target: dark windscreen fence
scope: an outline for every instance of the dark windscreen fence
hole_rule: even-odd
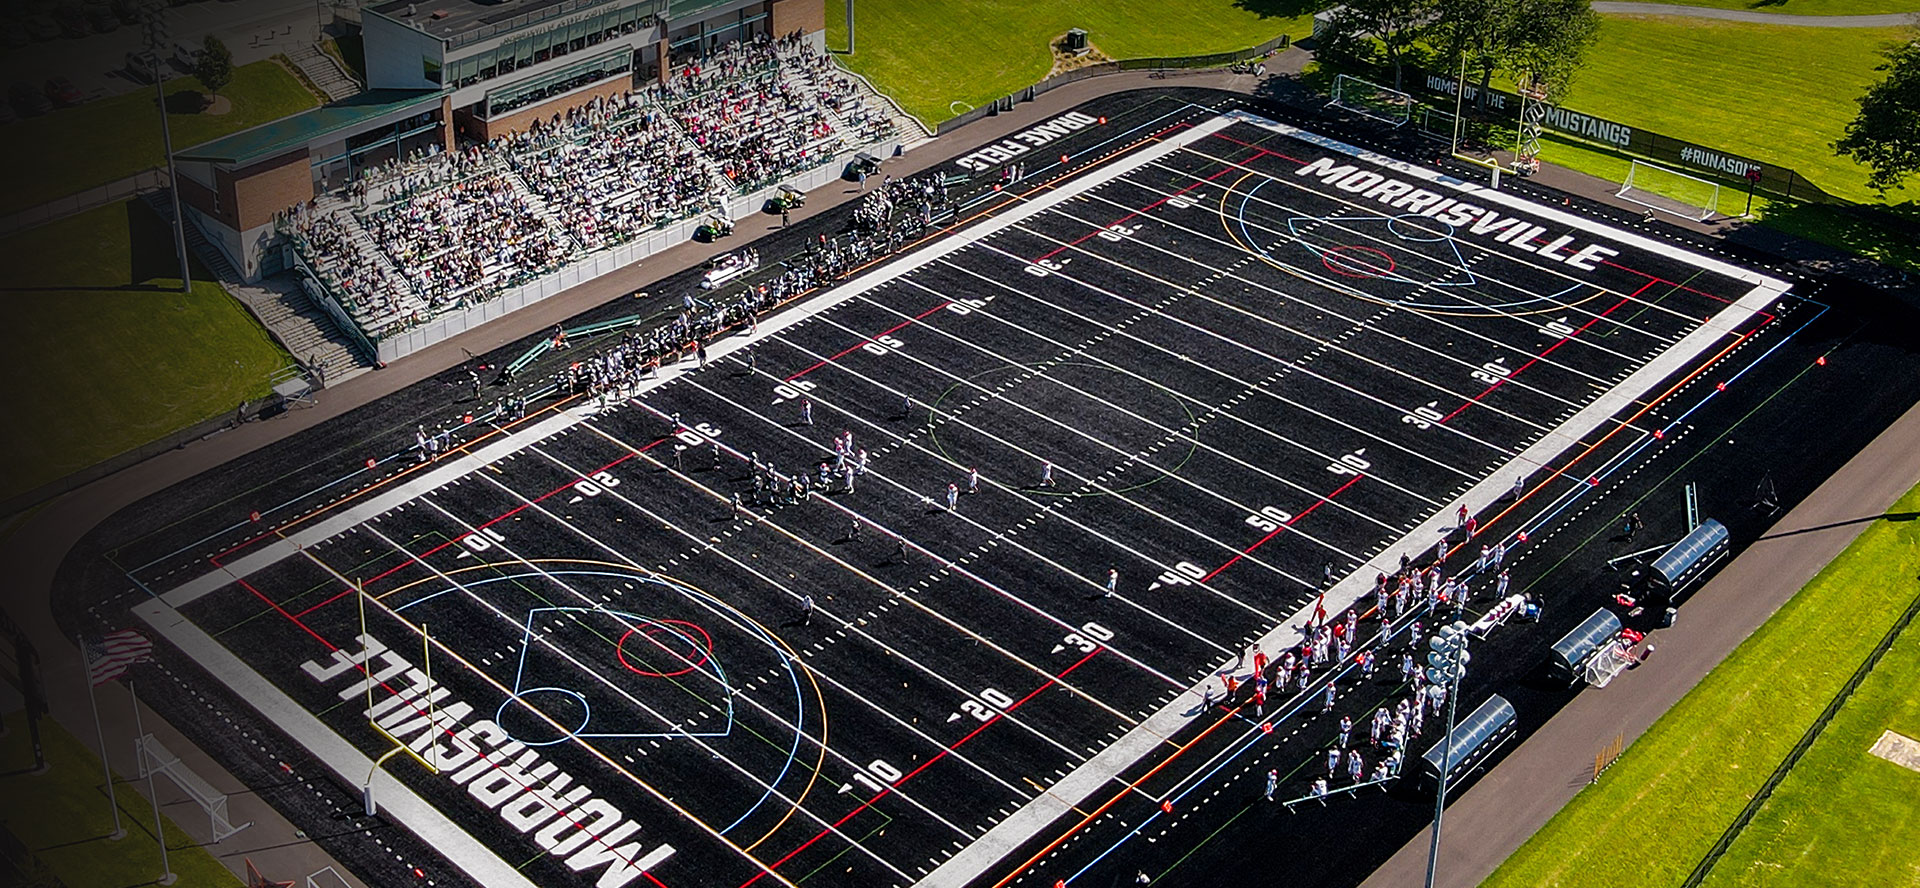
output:
[[[1425,768],[1425,777],[1437,785],[1443,774],[1448,787],[1452,787],[1487,761],[1489,757],[1514,735],[1517,729],[1515,710],[1508,700],[1494,694],[1472,712],[1459,720],[1450,735],[1434,745],[1422,757]]]
[[[1618,617],[1603,607],[1597,610],[1579,625],[1555,642],[1550,651],[1549,664],[1553,671],[1570,681],[1578,676],[1581,665],[1605,644],[1618,634],[1622,626]]]
[[[1670,599],[1678,596],[1696,581],[1709,569],[1727,556],[1729,548],[1729,532],[1719,521],[1707,519],[1651,563],[1646,574],[1650,590],[1662,593]]]
[[[1820,203],[1844,203],[1787,168],[1558,106],[1548,106],[1542,121],[1544,130],[1670,165],[1705,178],[1716,179],[1726,185],[1744,190],[1751,179],[1755,191],[1789,199]],[[1409,89],[1453,100],[1456,88],[1453,76],[1409,68],[1405,80]],[[1518,116],[1521,100],[1516,94],[1489,88],[1486,92],[1486,110],[1499,115]],[[1468,82],[1463,102],[1468,109],[1479,107],[1479,84]]]

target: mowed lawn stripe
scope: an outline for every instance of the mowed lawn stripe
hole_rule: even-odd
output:
[[[1489,888],[1553,886],[1606,888],[1619,882],[1622,849],[1630,849],[1635,881],[1672,886],[1685,878],[1910,603],[1920,571],[1920,521],[1877,521],[1632,745],[1599,783],[1583,790],[1483,884]],[[1913,812],[1888,829],[1860,820],[1836,799],[1826,829],[1859,831],[1836,859],[1882,860],[1882,867],[1912,867],[1920,852],[1912,834]],[[1888,869],[1860,866],[1835,871],[1808,869],[1774,884],[1871,885],[1897,884],[1877,878]],[[1762,822],[1799,821],[1813,812],[1790,806],[1804,795],[1792,777],[1793,789],[1762,810]],[[1915,670],[1910,636],[1882,661],[1875,673]],[[1734,851],[1747,856],[1721,864],[1735,867],[1716,884],[1748,884],[1729,877],[1764,857],[1737,844]],[[1902,691],[1870,680],[1848,710],[1868,710],[1870,700],[1882,693]],[[1880,769],[1886,764],[1857,747],[1840,769]],[[1893,506],[1893,513],[1920,511],[1920,487]]]

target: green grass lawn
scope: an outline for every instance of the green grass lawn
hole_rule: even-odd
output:
[[[930,125],[1044,79],[1052,66],[1051,41],[1074,26],[1089,31],[1089,40],[1102,52],[1114,59],[1210,54],[1255,46],[1285,32],[1299,38],[1311,32],[1310,6],[1299,0],[1066,0],[1038,3],[1027,0],[949,0],[937,4],[920,0],[863,0],[856,9],[856,54],[839,56],[842,62],[893,97],[908,112]],[[842,51],[846,44],[845,4],[828,2],[827,46]]]
[[[150,802],[122,777],[116,790],[125,839],[107,839],[113,827],[99,758],[57,723],[43,718],[40,729],[49,770],[43,774],[30,774],[33,758],[21,711],[6,713],[9,732],[0,742],[0,811],[6,812],[5,826],[69,888],[116,888],[152,884],[162,873]],[[168,818],[164,821],[170,865],[181,886],[218,888],[242,886],[242,881]]]
[[[1911,626],[1864,682],[1720,860],[1705,883],[1708,888],[1789,888],[1815,884],[1837,886],[1920,885],[1920,773],[1865,753],[1887,729],[1920,740],[1920,631]]]
[[[1876,522],[1632,745],[1598,784],[1587,787],[1484,882],[1482,888],[1613,888],[1625,876],[1635,884],[1676,885],[1686,877],[1910,602],[1920,570],[1920,521]],[[1912,628],[1860,689],[1715,870],[1712,885],[1845,886],[1912,885],[1920,869],[1920,777],[1865,754],[1874,737],[1889,726],[1913,736],[1920,728],[1920,632]],[[1920,511],[1920,488],[1913,489],[1891,511]]]
[[[1606,16],[1597,43],[1561,104],[1573,109],[1792,168],[1836,196],[1862,202],[1878,202],[1877,194],[1865,186],[1866,168],[1836,156],[1829,146],[1859,110],[1855,100],[1882,75],[1872,69],[1882,61],[1880,50],[1905,36],[1901,29],[1816,29],[1656,17]]]
[[[125,177],[164,162],[164,150],[152,88],[63,108],[38,118],[25,118],[0,129],[0,167],[17,172],[8,188],[0,191],[0,214],[31,207]],[[231,102],[231,111],[218,115],[197,112],[202,86],[192,77],[182,77],[167,82],[172,140],[178,150],[317,106],[316,99],[295,76],[271,60],[236,67],[232,83],[221,94]]]
[[[0,327],[0,377],[22,382],[0,435],[0,456],[11,469],[0,483],[0,498],[14,495],[214,415],[232,411],[242,399],[266,395],[268,374],[289,360],[242,306],[199,272],[193,294],[181,295],[167,226],[138,200],[97,209],[0,240],[0,264],[7,268],[8,323]]]
[[[1920,0],[1651,0],[1670,4],[1730,9],[1749,10],[1758,12],[1797,15],[1853,15],[1912,12],[1920,11]]]
[[[1755,195],[1752,214],[1762,225],[1920,274],[1920,243],[1901,230],[1876,224],[1832,206],[1769,200],[1765,195]],[[1549,134],[1543,136],[1543,160],[1616,183],[1623,182],[1629,167],[1629,156],[1583,142]],[[1745,207],[1745,195],[1738,183],[1722,183],[1718,207],[1723,215],[1738,215]],[[1888,210],[1905,214],[1920,223],[1920,205],[1909,203]]]

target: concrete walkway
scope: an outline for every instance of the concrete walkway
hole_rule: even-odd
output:
[[[1642,667],[1623,672],[1604,689],[1584,691],[1448,807],[1435,886],[1471,888],[1486,878],[1588,783],[1595,755],[1618,735],[1629,745],[1874,522],[1857,519],[1886,512],[1920,477],[1920,406],[1905,414],[1756,541],[1690,598],[1675,626],[1657,631],[1658,655]],[[1431,834],[1427,829],[1404,846],[1363,883],[1361,888],[1398,888],[1423,882]]]
[[[1806,15],[1643,2],[1613,2],[1602,0],[1591,4],[1594,10],[1603,14],[1648,15],[1710,19],[1796,27],[1835,28],[1869,28],[1898,27],[1920,22],[1920,12],[1861,15]]]

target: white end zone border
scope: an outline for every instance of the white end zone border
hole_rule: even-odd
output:
[[[373,761],[186,617],[177,609],[283,560],[580,423],[594,411],[580,406],[555,414],[437,466],[294,533],[278,538],[218,569],[207,572],[133,608],[135,614],[335,772],[349,786],[359,786],[373,767]],[[968,229],[855,278],[802,305],[776,314],[750,335],[729,337],[709,347],[710,360],[722,359],[995,233],[1179,150],[1230,125],[1233,121],[1218,117],[1145,150],[1116,165],[1098,170]],[[396,778],[382,771],[374,773],[374,789],[385,813],[427,842],[478,883],[492,888],[535,888],[516,869]],[[664,369],[660,376],[642,383],[634,397],[677,379],[680,373]]]
[[[1190,132],[1195,138],[1218,131],[1220,122],[1242,122],[1277,132],[1417,178],[1524,211],[1532,215],[1755,285],[1752,289],[1521,452],[1507,465],[1545,466],[1607,420],[1784,294],[1790,285],[1784,281],[1605,224],[1455,178],[1243,111],[1231,111]],[[1211,677],[1171,701],[917,882],[915,888],[963,888],[1062,815],[1068,813],[1191,722],[1187,716]],[[1401,553],[1413,557],[1432,548],[1461,504],[1476,513],[1492,505],[1513,486],[1504,468],[1492,473],[1330,589],[1325,596],[1329,614],[1348,608],[1372,588],[1371,575],[1397,571]],[[1314,607],[1303,607],[1259,639],[1268,651],[1297,644]],[[1234,661],[1223,661],[1214,672],[1230,667]]]
[[[134,613],[315,756],[349,786],[359,786],[372,773],[372,790],[386,815],[398,821],[479,884],[494,888],[537,888],[534,883],[384,769],[376,771],[374,762],[163,600],[151,599],[133,607]]]

